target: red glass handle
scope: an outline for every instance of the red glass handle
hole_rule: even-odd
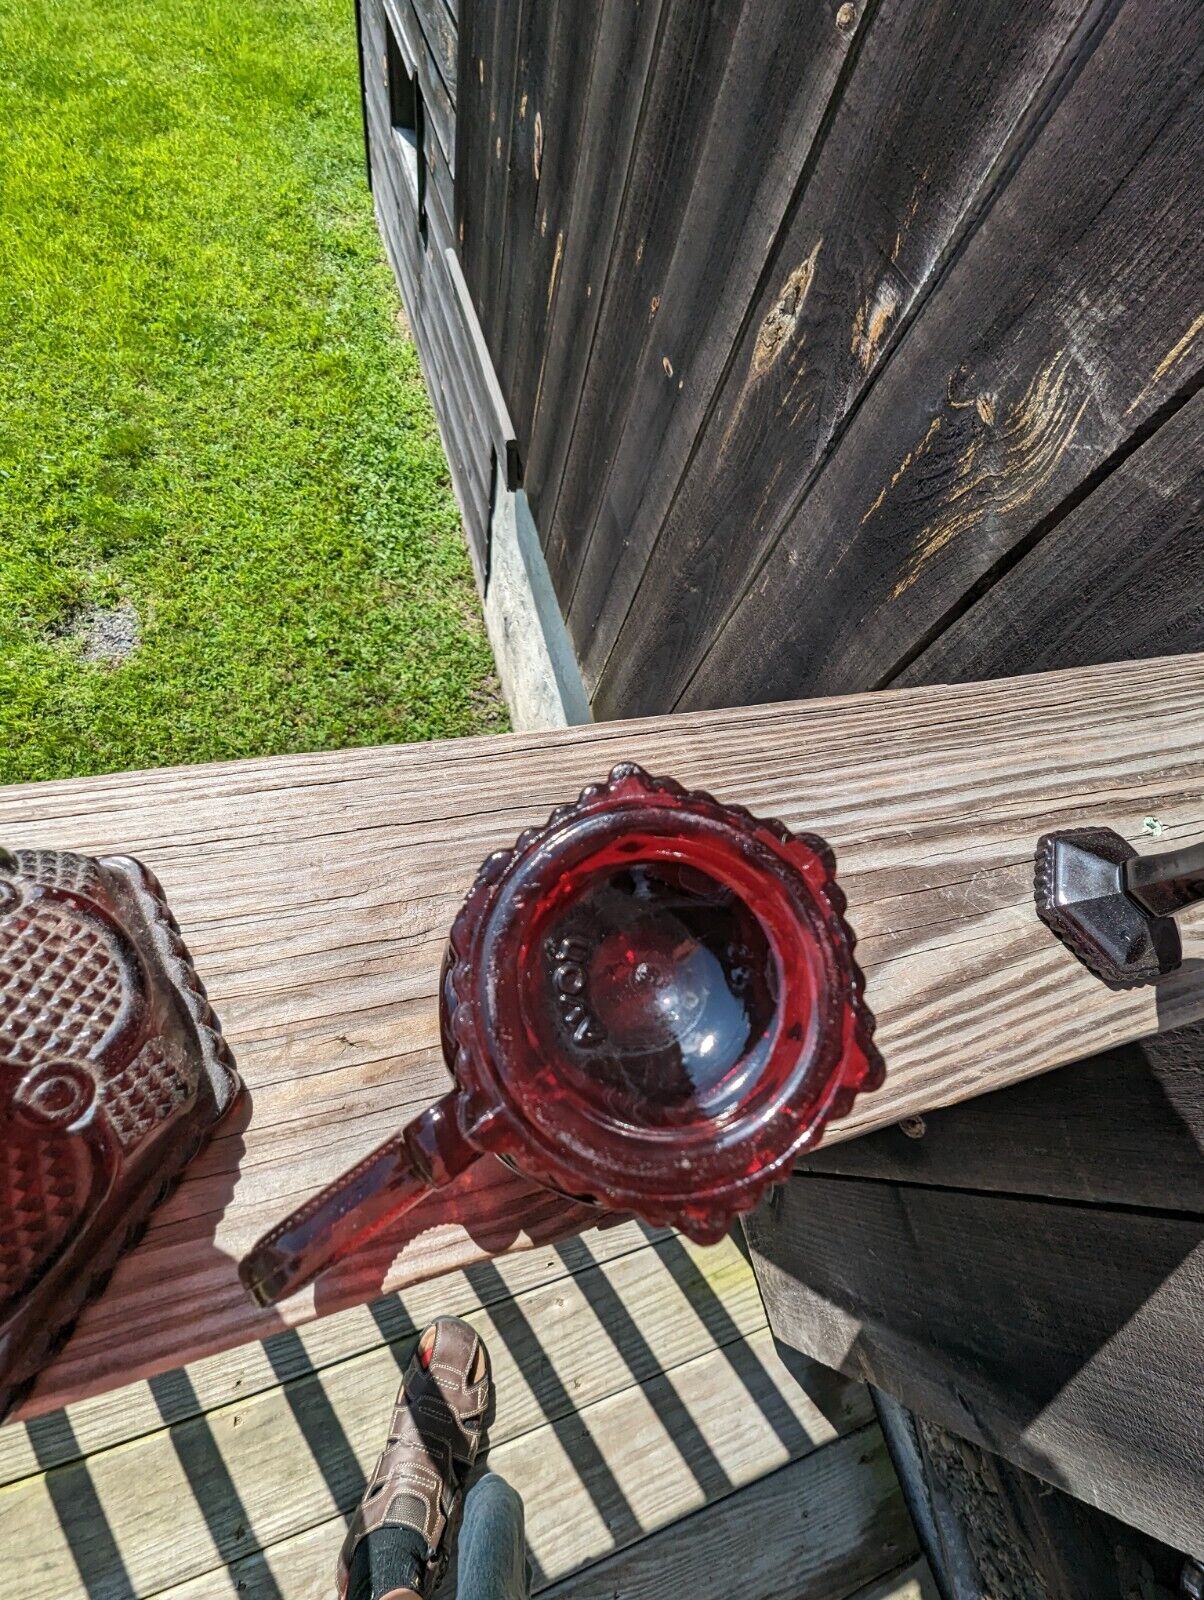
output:
[[[320,1273],[371,1239],[415,1206],[429,1191],[450,1181],[482,1154],[461,1134],[455,1112],[458,1097],[454,1092],[435,1104],[265,1234],[239,1264],[239,1276],[253,1300],[266,1307],[304,1287]]]

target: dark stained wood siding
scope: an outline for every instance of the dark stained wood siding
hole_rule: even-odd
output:
[[[455,225],[456,104],[458,87],[458,39],[455,12],[442,0],[360,0],[360,18],[365,114],[370,172],[379,226],[398,282],[434,404],[469,545],[480,581],[488,574],[490,518],[497,470],[506,482],[516,478],[517,449],[470,297],[466,291],[456,254]],[[423,217],[420,213],[414,159],[390,121],[390,36],[403,70],[414,75],[420,92],[422,113],[418,157],[425,166]]]
[[[1043,535],[892,682],[910,684],[981,678],[1199,650],[1204,641],[1204,395],[1198,392],[1139,444],[1077,505]]]
[[[609,717],[1075,663],[1120,624],[1126,655],[1204,644],[1204,578],[1196,540],[1202,412],[1189,404],[1204,374],[1204,265],[1198,127],[1204,111],[1204,10],[1193,0],[870,0],[799,8],[777,0],[522,0],[510,9],[464,0],[456,209],[464,270],[517,430],[526,490],[596,716]],[[1168,599],[1168,621],[1124,601],[1127,585],[1146,600]]]
[[[842,1370],[877,1384],[923,1415],[1183,1551],[1204,1549],[1204,1452],[1198,1427],[1200,1371],[1204,1370],[1204,1335],[1198,1311],[1204,1296],[1204,1217],[846,1178],[798,1175],[745,1224],[773,1327],[779,1338]]]
[[[1188,336],[1204,301],[1204,259],[1199,222],[1203,170],[1198,141],[1204,52],[1204,13],[1195,0],[1127,0],[1063,94],[1024,159],[867,397],[821,477],[788,519],[680,701],[700,705],[712,694],[774,696],[803,680],[812,688],[867,688],[888,681],[959,612],[968,591],[1001,566],[1034,531],[1059,516],[1163,405],[1197,380],[1204,365],[1204,340]]]

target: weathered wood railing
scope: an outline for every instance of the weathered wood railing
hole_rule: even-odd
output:
[[[40,1384],[27,1411],[41,1411],[494,1254],[582,1228],[589,1216],[484,1161],[462,1185],[423,1205],[396,1236],[273,1311],[255,1311],[238,1285],[235,1262],[265,1226],[356,1159],[447,1085],[437,1039],[436,988],[444,935],[481,858],[624,759],[823,834],[834,847],[888,1071],[887,1084],[830,1133],[833,1143],[1034,1075],[1072,1059],[1204,1015],[1204,915],[1184,914],[1185,969],[1154,988],[1115,994],[1089,975],[1036,920],[1032,899],[1032,848],[1043,829],[1083,822],[1105,824],[1146,845],[1145,818],[1157,817],[1164,847],[1204,839],[1204,657],[1183,657],[1014,680],[743,709],[525,735],[134,773],[0,790],[0,840],[141,856],[162,879],[250,1087],[250,1108],[220,1131]]]

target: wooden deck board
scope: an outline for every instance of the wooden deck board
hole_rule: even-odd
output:
[[[650,1228],[632,1221],[540,1249],[497,1258],[486,1275],[471,1269],[420,1283],[368,1305],[356,1307],[189,1364],[186,1388],[178,1383],[169,1417],[165,1418],[154,1388],[145,1381],[108,1390],[29,1423],[0,1428],[0,1487],[157,1431],[167,1422],[176,1423],[251,1397],[294,1379],[303,1378],[415,1334],[436,1314],[466,1315],[530,1291],[555,1285],[583,1270],[617,1260],[668,1237],[670,1230]]]
[[[703,1554],[749,1524],[783,1531],[783,1549],[755,1563],[742,1587],[727,1574],[725,1594],[755,1600],[780,1590],[761,1583],[793,1569],[814,1579],[814,1600],[836,1600],[911,1559],[915,1543],[861,1387],[810,1363],[788,1372],[775,1352],[751,1269],[733,1242],[707,1252],[665,1236],[596,1264],[589,1247],[602,1237],[569,1241],[544,1280],[497,1295],[498,1265],[447,1283],[451,1295],[467,1286],[483,1304],[469,1315],[488,1341],[498,1387],[490,1464],[524,1494],[538,1586],[590,1595],[594,1562],[608,1595],[641,1593],[651,1570],[674,1573],[672,1529],[684,1516],[701,1588]],[[376,1342],[322,1368],[0,1489],[0,1545],[21,1555],[13,1571],[27,1600],[82,1594],[90,1600],[220,1600],[328,1600],[334,1556],[381,1439],[413,1331],[388,1343]],[[154,1379],[150,1387],[163,1412],[195,1387],[185,1371]],[[918,1589],[885,1587],[879,1600],[920,1600]],[[28,1426],[35,1435],[56,1420],[44,1417]]]
[[[1143,818],[1157,814],[1167,846],[1204,837],[1203,657],[1186,657],[1020,679],[430,745],[350,751],[16,787],[0,791],[0,833],[9,847],[34,844],[139,854],[161,876],[247,1079],[252,1101],[196,1163],[34,1394],[29,1414],[273,1333],[421,1280],[588,1226],[593,1214],[534,1189],[491,1160],[418,1210],[398,1233],[275,1310],[256,1312],[239,1288],[234,1263],[265,1226],[365,1152],[448,1083],[438,1048],[435,994],[443,937],[480,860],[625,758],[826,835],[836,851],[889,1081],[829,1134],[833,1142],[1028,1076],[1086,1052],[1192,1019],[1204,1006],[1204,993],[1188,971],[1153,990],[1109,993],[1038,925],[1031,904],[1031,851],[1041,830],[1078,821],[1106,823],[1141,841]],[[1204,954],[1204,917],[1183,918],[1188,958]]]

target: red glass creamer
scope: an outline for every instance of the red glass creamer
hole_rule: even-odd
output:
[[[680,1228],[699,1243],[717,1240],[855,1098],[884,1079],[831,853],[825,843],[626,764],[484,864],[451,931],[441,983],[442,1045],[456,1085],[446,1096],[261,1239],[239,1266],[245,1286],[260,1304],[271,1303],[301,1287],[487,1152],[503,1157],[525,1175],[570,1197]]]

